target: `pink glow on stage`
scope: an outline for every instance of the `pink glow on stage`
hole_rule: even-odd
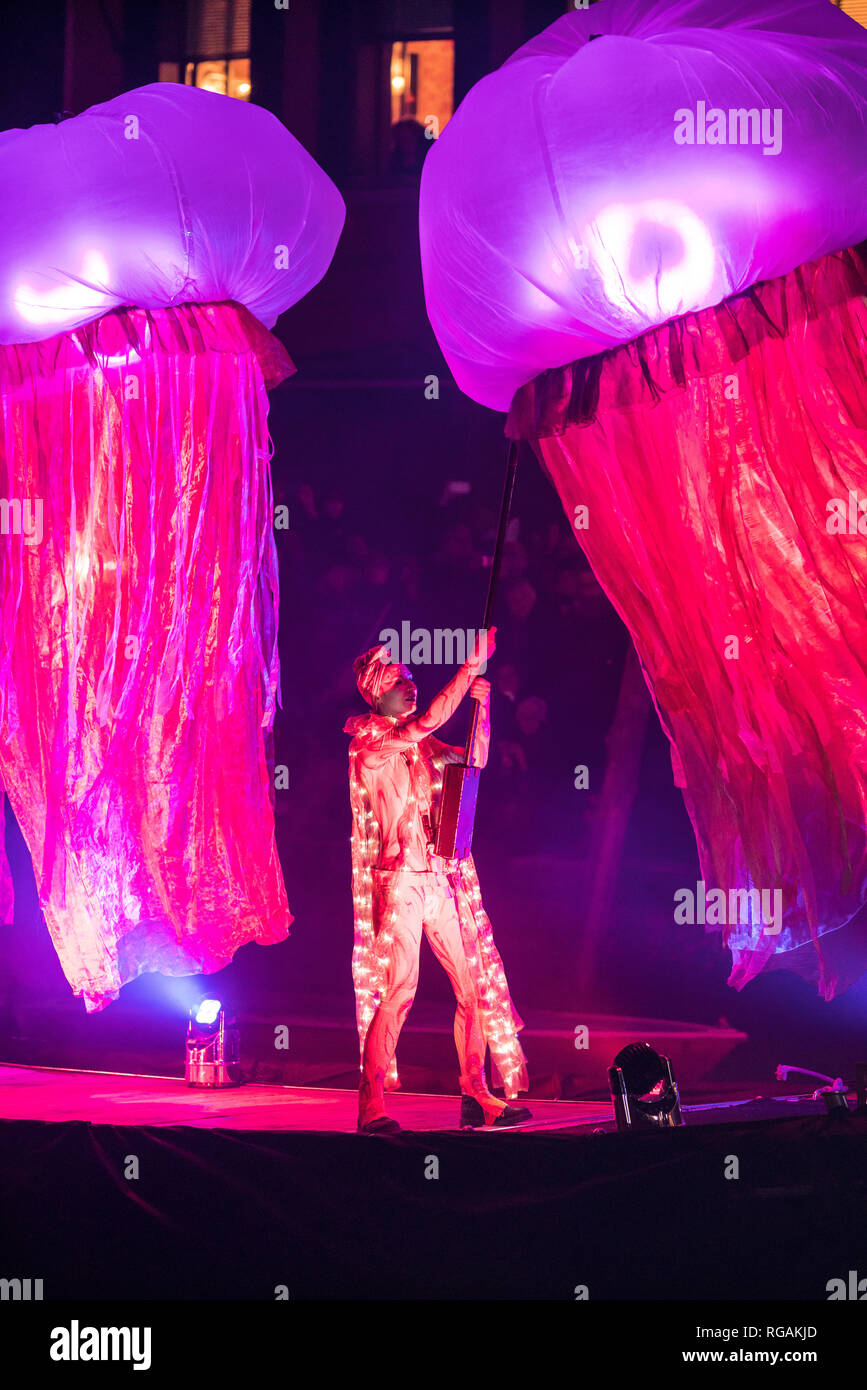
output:
[[[353,1133],[356,1127],[357,1097],[352,1090],[248,1084],[233,1092],[188,1089],[181,1078],[0,1066],[0,1120],[75,1121],[109,1125],[188,1126],[198,1129],[263,1132],[303,1131]],[[389,1101],[404,1127],[421,1132],[455,1129],[459,1100],[457,1096],[396,1093]],[[534,1121],[522,1128],[538,1131],[568,1129],[578,1124],[598,1124],[614,1117],[610,1100],[597,1101],[534,1101]]]

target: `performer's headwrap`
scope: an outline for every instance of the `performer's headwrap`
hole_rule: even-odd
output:
[[[391,653],[388,644],[379,644],[369,649],[357,658],[353,664],[353,670],[359,691],[366,703],[374,709],[381,696],[391,690],[402,676],[411,678],[411,674],[407,667],[390,661]]]
[[[390,659],[390,650],[387,642],[379,642],[379,646],[372,646],[353,661],[353,672],[361,699],[369,704],[371,709],[376,709],[379,697],[394,687],[401,676],[408,676],[407,666],[399,666]]]

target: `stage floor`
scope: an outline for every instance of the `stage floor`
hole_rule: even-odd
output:
[[[348,1134],[356,1132],[357,1094],[354,1088],[297,1087],[249,1082],[236,1089],[208,1090],[187,1087],[181,1078],[130,1073],[76,1070],[0,1064],[0,1121],[83,1122],[95,1125],[146,1127],[182,1126],[197,1129],[264,1133]],[[769,1094],[747,1087],[690,1105],[681,1087],[682,1109],[685,1125],[762,1120],[825,1113],[823,1102],[803,1093]],[[533,1120],[508,1129],[480,1129],[482,1134],[574,1132],[587,1134],[615,1129],[613,1106],[608,1098],[592,1100],[551,1100],[520,1097],[519,1103],[532,1109]],[[389,1112],[405,1130],[413,1133],[458,1131],[460,1097],[403,1090],[389,1094]]]
[[[248,1084],[236,1089],[208,1090],[189,1088],[180,1079],[129,1074],[73,1071],[0,1065],[0,1119],[142,1126],[189,1126],[194,1128],[251,1131],[356,1132],[357,1098],[356,1090]],[[401,1092],[389,1096],[389,1113],[405,1128],[414,1132],[458,1130],[459,1097]],[[546,1131],[591,1127],[614,1120],[610,1101],[532,1101],[533,1120],[519,1127],[523,1131]],[[487,1130],[488,1134],[503,1134],[503,1130]]]
[[[355,1133],[355,1090],[250,1083],[231,1091],[188,1090],[181,1078],[5,1065],[0,1066],[0,1189],[3,1201],[3,1277],[42,1280],[44,1300],[199,1300],[272,1302],[280,1289],[294,1300],[574,1300],[578,1284],[595,1300],[825,1300],[827,1280],[860,1269],[867,1210],[867,1115],[826,1110],[808,1097],[775,1094],[686,1107],[683,1128],[617,1134],[608,1101],[530,1100],[535,1119],[525,1128],[458,1132],[458,1096],[396,1092],[390,1108],[406,1131],[372,1139]],[[740,1164],[739,1181],[726,1179],[732,1155]]]

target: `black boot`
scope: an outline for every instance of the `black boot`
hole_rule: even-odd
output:
[[[484,1109],[478,1100],[471,1096],[464,1094],[461,1099],[460,1129],[482,1128],[486,1126]],[[505,1108],[488,1127],[507,1127],[523,1123],[533,1118],[529,1108],[507,1104]]]
[[[397,1121],[383,1114],[362,1125],[359,1121],[357,1132],[367,1134],[394,1134],[404,1132]]]

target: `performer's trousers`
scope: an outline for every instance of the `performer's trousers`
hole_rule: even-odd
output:
[[[474,980],[466,959],[454,893],[447,877],[442,873],[441,872],[373,871],[373,923],[385,968],[381,1000],[366,1035],[359,1095],[359,1117],[361,1124],[384,1113],[385,1080],[394,1055],[399,1033],[413,1002],[418,982],[421,937],[424,930],[436,956],[449,975],[457,1002],[454,1033],[459,1062],[461,1090],[468,1094],[488,1093],[484,1075],[485,1043]]]

